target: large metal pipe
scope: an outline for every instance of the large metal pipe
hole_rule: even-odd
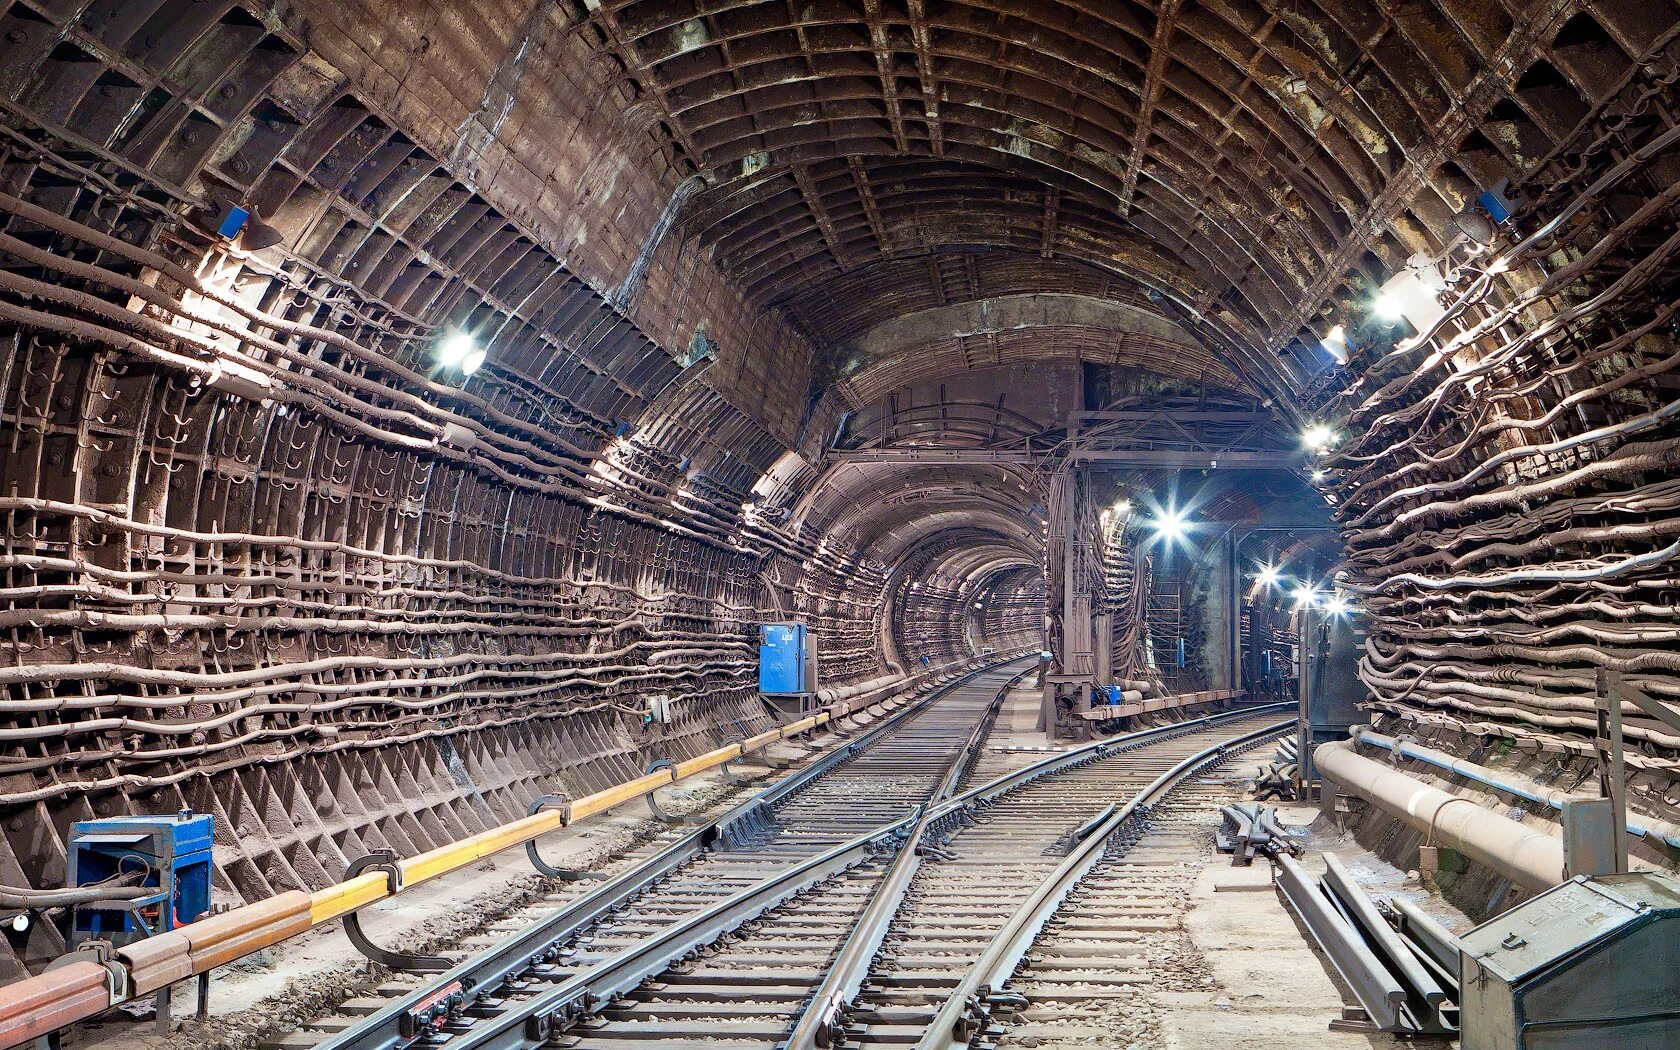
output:
[[[1353,732],[1355,741],[1384,749],[1406,758],[1416,760],[1469,780],[1560,811],[1566,800],[1596,797],[1590,794],[1577,794],[1543,786],[1527,779],[1507,775],[1450,754],[1375,732],[1367,727],[1356,727]],[[1625,823],[1629,833],[1638,837],[1656,837],[1672,847],[1680,848],[1680,827],[1669,821],[1636,819],[1631,814]]]
[[[1356,794],[1425,834],[1427,841],[1447,846],[1529,890],[1544,890],[1563,879],[1564,855],[1560,839],[1488,811],[1474,801],[1442,791],[1388,766],[1359,755],[1349,742],[1337,741],[1320,745],[1313,754],[1319,773],[1350,793]]]

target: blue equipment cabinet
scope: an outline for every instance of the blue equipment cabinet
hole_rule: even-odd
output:
[[[759,656],[759,690],[763,695],[788,696],[814,693],[816,689],[816,668],[812,640],[805,624],[794,622],[761,625]]]
[[[126,816],[74,822],[69,836],[67,883],[72,887],[99,884],[131,873],[146,872],[139,885],[156,888],[156,892],[135,900],[76,906],[70,938],[72,945],[94,938],[121,945],[190,923],[209,911],[212,855],[212,817],[185,810],[173,816]]]

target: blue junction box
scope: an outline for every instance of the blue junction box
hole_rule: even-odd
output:
[[[133,873],[145,872],[140,884],[157,890],[121,908],[105,905],[77,906],[71,940],[103,939],[119,945],[184,925],[202,917],[210,908],[213,817],[185,811],[170,816],[126,816],[74,822],[68,841],[68,884],[73,887],[103,883]]]
[[[811,638],[805,624],[794,622],[761,625],[759,656],[759,692],[768,695],[799,695],[815,692],[815,660],[811,648]]]

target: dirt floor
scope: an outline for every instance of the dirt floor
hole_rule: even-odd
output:
[[[1123,1014],[1100,1036],[1090,1033],[1082,1044],[1099,1050],[1336,1050],[1411,1045],[1386,1035],[1331,1030],[1330,1023],[1343,1017],[1343,1006],[1355,1001],[1341,989],[1330,963],[1312,946],[1272,883],[1271,865],[1262,860],[1247,868],[1234,867],[1215,849],[1212,831],[1218,819],[1215,809],[1207,814],[1208,832],[1199,855],[1172,858],[1186,882],[1185,909],[1178,931],[1168,931],[1150,960],[1151,983],[1124,1003]],[[1323,853],[1334,852],[1374,897],[1406,896],[1456,933],[1470,928],[1471,921],[1421,884],[1415,875],[1398,870],[1337,829],[1314,805],[1285,805],[1279,819],[1297,830],[1306,851],[1301,863],[1316,875],[1324,870]],[[1050,747],[1036,727],[1038,698],[1025,691],[1013,694],[992,738],[992,746],[1024,750]],[[1224,775],[1234,800],[1239,799],[1265,751],[1254,751]],[[1447,1048],[1455,1043],[1418,1041],[1414,1045]],[[1030,1040],[1010,1041],[1010,1045],[1029,1045]]]
[[[1330,1030],[1330,1024],[1353,999],[1343,993],[1328,961],[1313,947],[1272,884],[1271,865],[1261,860],[1247,868],[1231,867],[1229,859],[1212,851],[1212,843],[1194,875],[1183,925],[1190,946],[1212,978],[1206,991],[1163,992],[1155,997],[1165,1014],[1161,1026],[1164,1050],[1275,1050],[1282,1045],[1302,1050],[1329,1050],[1410,1045],[1387,1035]],[[1312,805],[1280,808],[1280,822],[1299,829],[1306,852],[1301,863],[1316,875],[1324,870],[1323,852],[1334,852],[1374,897],[1403,894],[1419,903],[1454,930],[1466,929],[1469,922],[1412,878],[1359,847],[1350,835],[1340,834]],[[1415,1045],[1449,1047],[1445,1041]]]

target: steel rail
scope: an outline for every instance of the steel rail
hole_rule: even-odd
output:
[[[1287,855],[1277,858],[1277,883],[1290,907],[1300,918],[1341,976],[1373,1025],[1383,1031],[1398,1031],[1404,1026],[1403,1016],[1407,1003],[1407,992],[1401,983],[1384,965],[1370,946],[1361,939],[1304,868]]]
[[[1081,766],[1142,745],[1203,729],[1239,718],[1295,708],[1295,703],[1282,702],[1242,707],[1177,723],[1135,731],[1101,739],[1043,759],[971,789],[934,808],[929,820],[947,817],[978,804],[987,804],[1044,776],[1059,773],[1070,767]]]
[[[558,984],[555,988],[448,1040],[451,1050],[529,1050],[543,1045],[600,1006],[668,968],[675,961],[796,896],[866,860],[889,841],[919,823],[921,811],[854,838],[784,872],[774,874],[745,890],[640,942]]]
[[[883,944],[921,862],[925,835],[944,827],[968,813],[1041,778],[1062,773],[1137,747],[1204,729],[1231,719],[1293,707],[1285,702],[1238,709],[1167,726],[1149,728],[1099,740],[1038,761],[994,779],[941,803],[939,795],[915,828],[798,1021],[782,1050],[806,1050],[829,1046],[868,977],[873,959]],[[1084,840],[1116,810],[1113,806],[1089,820],[1075,836]],[[983,740],[983,727],[977,727],[976,736]]]
[[[1072,890],[1103,858],[1108,840],[1131,820],[1146,813],[1152,805],[1191,774],[1243,748],[1288,730],[1295,722],[1290,718],[1221,742],[1185,758],[1119,806],[1100,825],[1075,845],[1067,858],[1050,873],[1014,911],[977,960],[945,998],[930,1025],[916,1045],[916,1050],[965,1050],[989,1013],[988,999],[1003,990],[1042,929]],[[1249,715],[1258,708],[1240,712]]]
[[[986,711],[976,723],[958,756],[952,763],[928,800],[930,804],[941,802],[953,793],[972,769],[980,751],[989,735],[1008,695],[1021,681],[1037,669],[1037,663],[1027,666],[1007,681],[998,691]]]
[[[1379,950],[1404,985],[1424,1001],[1412,1011],[1419,1021],[1438,1015],[1442,1003],[1448,998],[1446,991],[1424,964],[1410,949],[1400,934],[1382,915],[1375,904],[1335,854],[1327,852],[1323,855],[1326,866],[1325,886],[1336,899],[1332,902],[1357,931]]]
[[[1460,939],[1444,927],[1440,922],[1403,896],[1395,895],[1386,902],[1397,912],[1397,929],[1420,949],[1422,955],[1432,962],[1438,974],[1445,977],[1450,985],[1455,985],[1459,977],[1460,955]]]
[[[1324,854],[1326,873],[1317,881],[1290,857],[1278,857],[1278,885],[1291,909],[1295,911],[1353,993],[1372,1024],[1383,1031],[1404,1035],[1448,1036],[1458,1032],[1455,1002],[1459,991],[1457,978],[1458,940],[1427,918],[1425,923],[1444,940],[1437,946],[1413,948],[1415,941],[1389,920],[1334,854]],[[1443,957],[1451,957],[1451,968],[1440,965]]]
[[[475,1002],[493,995],[511,976],[558,959],[559,945],[606,916],[626,906],[634,897],[713,848],[768,820],[774,806],[822,777],[838,765],[878,743],[912,717],[978,676],[1022,659],[1017,657],[982,666],[932,691],[873,726],[861,736],[829,750],[821,758],[773,784],[713,820],[695,827],[647,860],[607,882],[539,922],[516,933],[441,974],[352,1027],[323,1041],[316,1050],[399,1050],[426,1038],[441,1023],[471,1009]],[[898,832],[901,821],[865,835],[847,845],[855,848],[860,841]],[[1010,685],[1006,685],[988,711],[992,717]],[[905,818],[919,826],[924,812]],[[1029,667],[1009,681],[1011,685],[1034,668]],[[782,874],[794,879],[803,866]],[[762,890],[755,886],[742,897]],[[573,986],[569,980],[555,990]],[[962,764],[967,752],[953,764]]]
[[[923,807],[890,867],[800,1017],[786,1047],[826,1046],[836,1020],[853,1003],[922,863],[924,842],[929,826],[928,807]],[[930,806],[944,801],[956,788],[973,765],[1009,692],[1036,667],[1029,666],[1003,685],[984,717],[977,723],[957,761],[953,763],[929,801]]]

